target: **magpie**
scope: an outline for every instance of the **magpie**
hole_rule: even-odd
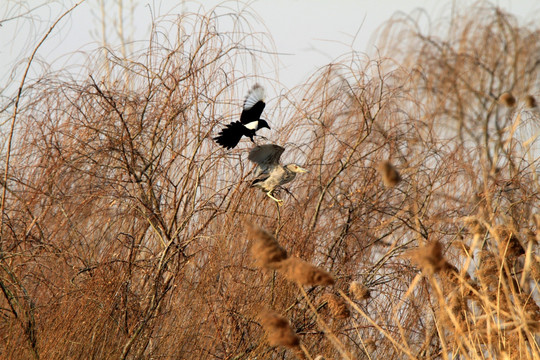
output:
[[[257,130],[264,128],[270,128],[266,120],[260,118],[261,115],[265,106],[264,97],[264,88],[256,83],[248,93],[243,104],[243,109],[241,114],[240,121],[235,121],[225,126],[214,140],[220,145],[227,149],[231,149],[235,147],[243,136],[249,137],[252,142]]]

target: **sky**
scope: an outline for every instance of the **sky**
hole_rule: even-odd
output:
[[[254,0],[246,2],[229,1],[224,4],[231,9],[248,7],[257,14],[255,28],[269,33],[279,54],[279,61],[275,72],[284,86],[293,87],[308,78],[315,70],[352,51],[374,53],[375,49],[371,39],[378,27],[398,12],[409,14],[416,9],[424,9],[432,19],[448,11],[456,1],[404,0]],[[36,45],[55,20],[76,1],[44,0],[6,0],[0,7],[1,24],[0,37],[0,95],[10,96],[20,81],[26,62]],[[78,51],[88,53],[100,46],[99,0],[87,0],[56,26],[38,51],[36,61],[29,74],[38,76],[40,72],[47,71],[50,63],[59,68],[68,68],[75,65],[84,58],[77,55]],[[208,0],[204,1],[154,0],[123,0],[124,10],[133,4],[133,22],[126,22],[124,26],[133,40],[145,40],[149,32],[151,19],[166,15],[173,15],[186,11],[198,12],[211,9],[224,1]],[[539,17],[540,1],[530,0],[499,0],[494,2],[524,21]],[[113,32],[117,19],[117,6],[112,5],[115,1],[105,0],[110,7],[106,9],[109,22],[108,30]]]

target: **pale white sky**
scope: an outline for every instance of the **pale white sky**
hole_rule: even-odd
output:
[[[258,31],[267,29],[274,41],[276,50],[280,54],[277,72],[281,83],[290,88],[303,82],[314,70],[351,51],[374,53],[370,39],[376,29],[398,11],[408,13],[422,7],[433,18],[450,9],[454,1],[411,0],[253,0],[246,3],[258,16],[263,24],[256,23],[252,26]],[[12,90],[4,91],[9,83],[19,84],[25,61],[54,20],[75,1],[33,0],[4,0],[0,7],[0,18],[9,19],[32,7],[39,7],[25,17],[11,21],[2,21],[0,32],[0,93],[4,96],[11,96]],[[83,58],[76,55],[77,51],[89,52],[99,46],[100,28],[98,0],[87,0],[68,17],[64,19],[39,50],[37,60],[31,74],[37,75],[45,70],[48,63],[54,63],[56,68],[75,66]],[[223,2],[214,0],[198,1],[158,0],[123,0],[125,9],[134,2],[135,24],[125,23],[125,29],[132,29],[133,40],[147,40],[152,15],[156,18],[166,15],[172,15],[187,11],[198,11],[202,6],[206,11]],[[531,20],[533,16],[539,17],[540,1],[532,0],[499,0],[494,2],[523,20]],[[114,32],[116,7],[111,0],[104,0],[110,7],[107,15],[111,20],[109,31]],[[246,7],[245,3],[230,1],[226,5],[231,9]],[[19,7],[20,3],[27,4],[24,8]],[[13,68],[19,69],[14,73]]]

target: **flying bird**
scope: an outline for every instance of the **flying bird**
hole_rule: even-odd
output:
[[[266,120],[260,119],[262,113],[265,106],[264,97],[264,88],[256,83],[248,93],[243,104],[243,110],[241,114],[240,121],[236,121],[229,124],[224,128],[221,131],[214,139],[217,143],[227,149],[231,149],[235,147],[243,136],[249,137],[252,143],[258,129],[265,128],[271,129],[270,128]]]
[[[280,157],[285,150],[283,147],[273,144],[265,144],[253,148],[249,154],[248,159],[257,165],[255,172],[256,177],[253,181],[251,186],[262,188],[270,198],[277,202],[278,205],[282,205],[283,200],[277,198],[273,196],[273,191],[277,188],[295,179],[297,173],[303,173],[309,171],[295,164],[289,164],[284,166],[279,163]]]

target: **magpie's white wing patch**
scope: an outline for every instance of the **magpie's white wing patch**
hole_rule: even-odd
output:
[[[243,107],[244,110],[248,110],[252,108],[256,103],[262,100],[264,100],[265,93],[264,89],[261,85],[257,84],[256,83],[248,93],[245,99]]]
[[[257,121],[253,121],[248,123],[244,125],[247,129],[252,130],[257,130],[258,128],[258,119]]]

